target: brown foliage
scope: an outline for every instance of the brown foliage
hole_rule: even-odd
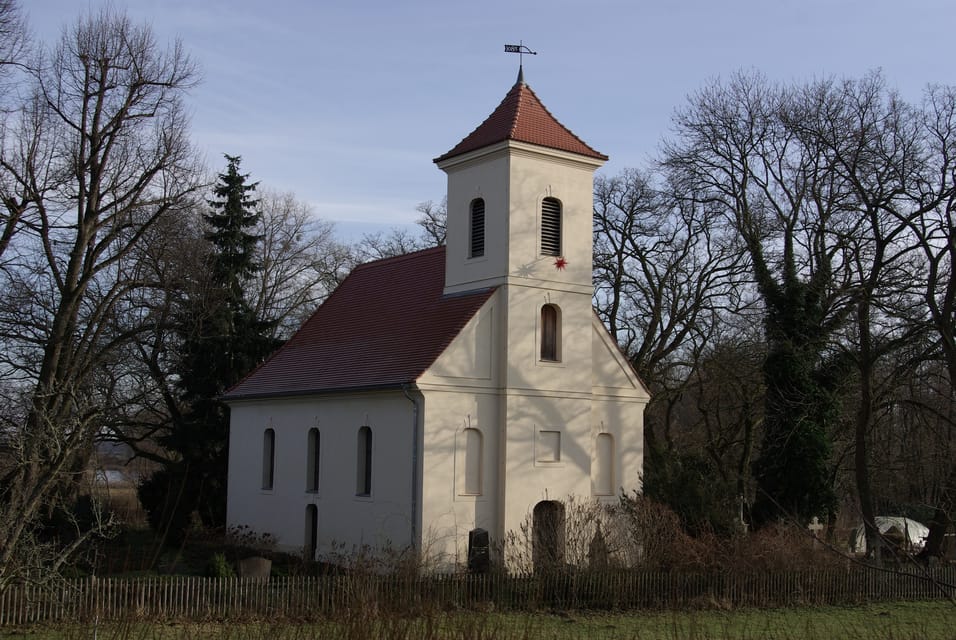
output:
[[[740,532],[729,537],[708,533],[692,536],[682,527],[679,517],[668,507],[640,494],[622,498],[619,505],[608,511],[610,520],[616,528],[609,531],[617,535],[607,535],[619,544],[615,549],[620,566],[671,571],[697,571],[701,570],[744,571],[792,570],[827,567],[844,563],[847,559],[813,537],[808,530],[795,525],[775,524],[751,533]]]

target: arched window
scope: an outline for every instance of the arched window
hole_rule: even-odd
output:
[[[596,439],[592,475],[592,486],[594,495],[614,495],[614,446],[613,435],[606,433],[599,433]]]
[[[363,425],[358,432],[357,447],[357,477],[356,494],[362,496],[370,496],[372,485],[372,430],[368,427]]]
[[[562,209],[560,201],[551,197],[546,197],[542,203],[541,228],[541,254],[548,256],[560,256],[562,253],[561,230],[562,224]]]
[[[551,361],[555,362],[560,361],[560,310],[555,304],[547,304],[541,307],[540,328],[540,359],[543,361]]]
[[[462,443],[463,449],[460,490],[462,495],[482,495],[483,436],[479,430],[474,428],[466,428],[463,433]]]
[[[305,520],[305,532],[303,549],[306,560],[310,562],[315,560],[317,547],[318,519],[317,507],[313,504],[306,505]]]
[[[262,489],[267,490],[273,489],[274,485],[275,453],[275,432],[273,428],[269,428],[264,431],[262,459]]]
[[[471,202],[470,213],[470,236],[469,240],[470,244],[469,253],[470,258],[480,257],[484,255],[485,239],[485,206],[483,198],[476,198]]]
[[[319,491],[320,465],[320,431],[316,428],[311,428],[308,433],[307,452],[307,482],[306,491],[315,493]]]

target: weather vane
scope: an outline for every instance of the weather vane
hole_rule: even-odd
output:
[[[537,52],[531,50],[520,41],[518,45],[508,44],[504,44],[504,51],[508,53],[519,53],[519,67],[523,66],[523,54],[537,55]]]

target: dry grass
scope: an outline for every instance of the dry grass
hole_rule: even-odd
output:
[[[230,640],[305,640],[327,638],[346,640],[390,639],[411,640],[517,640],[544,638],[559,640],[582,638],[593,640],[695,640],[724,639],[759,640],[938,640],[951,639],[956,625],[956,607],[946,602],[899,603],[849,608],[786,609],[721,612],[716,611],[593,615],[571,613],[558,615],[445,612],[416,617],[371,615],[362,611],[348,612],[339,619],[307,624],[263,622],[247,624],[218,623],[164,624],[131,623],[94,627],[87,625],[0,631],[0,637],[36,640],[76,640],[92,638],[99,640],[190,640],[195,639]]]
[[[99,498],[107,511],[113,512],[126,528],[135,529],[140,529],[148,527],[146,513],[139,500],[135,486],[128,483],[115,483],[101,486]]]

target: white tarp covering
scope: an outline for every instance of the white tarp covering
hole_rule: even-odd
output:
[[[921,523],[905,517],[877,516],[875,522],[880,532],[890,546],[895,546],[907,552],[917,552],[922,549],[929,534],[929,529]],[[862,524],[853,531],[850,540],[850,551],[854,553],[865,554],[867,550],[863,524]]]

